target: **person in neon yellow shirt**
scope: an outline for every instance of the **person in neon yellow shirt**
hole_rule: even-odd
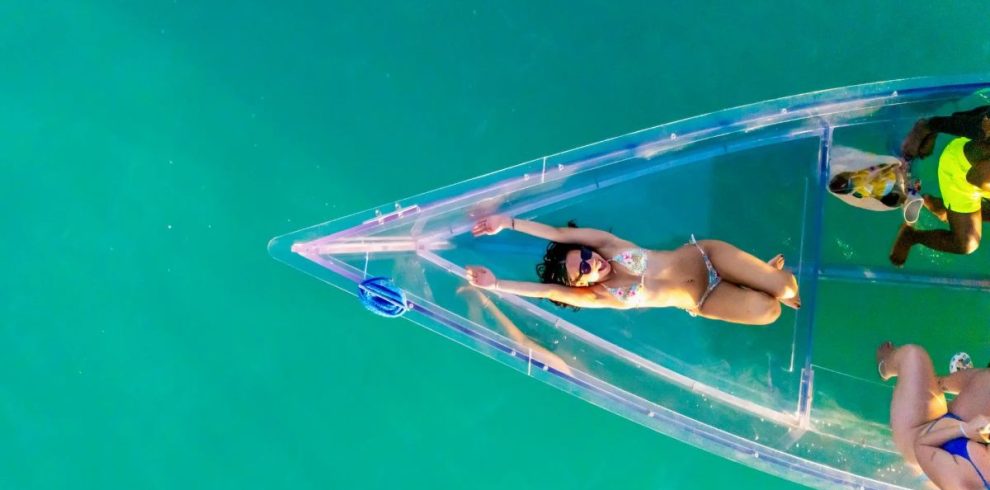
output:
[[[925,205],[934,215],[949,225],[949,229],[919,230],[907,224],[901,226],[889,257],[894,266],[903,266],[911,249],[916,243],[935,250],[958,254],[970,254],[979,248],[982,232],[982,221],[990,219],[990,207],[985,200],[990,198],[990,106],[982,106],[968,111],[955,113],[947,117],[936,117],[918,120],[902,145],[902,157],[908,161],[929,156],[933,151],[938,133],[944,133],[956,136],[940,155],[938,167],[938,178],[942,199],[926,196]]]

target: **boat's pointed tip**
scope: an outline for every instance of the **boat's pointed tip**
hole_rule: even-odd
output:
[[[266,248],[269,254],[273,256],[277,256],[277,250],[280,244],[280,237],[272,237],[268,242]]]

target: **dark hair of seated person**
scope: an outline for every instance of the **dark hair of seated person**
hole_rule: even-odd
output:
[[[849,194],[852,190],[848,185],[850,180],[842,174],[833,177],[829,184],[829,188],[833,193],[840,194]]]
[[[893,208],[899,206],[903,201],[903,197],[900,193],[894,192],[890,192],[882,197],[880,200],[885,206]]]

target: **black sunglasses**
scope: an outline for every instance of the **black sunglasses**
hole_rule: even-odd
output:
[[[593,253],[591,249],[583,246],[580,249],[580,258],[581,260],[578,267],[579,273],[578,279],[583,275],[587,275],[592,271],[592,267],[590,263]],[[565,261],[561,261],[561,265],[567,262]]]
[[[592,250],[586,247],[581,247],[580,251],[580,255],[581,261],[579,264],[579,271],[581,275],[585,275],[590,273],[592,269],[590,262],[590,260],[592,257]]]

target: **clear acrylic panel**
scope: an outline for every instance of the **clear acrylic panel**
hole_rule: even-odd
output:
[[[879,214],[853,210],[824,191],[832,148],[846,146],[888,155],[919,116],[967,108],[990,86],[986,79],[920,79],[850,87],[764,102],[668,124],[527,162],[510,168],[273,239],[268,247],[274,257],[351,293],[364,278],[387,275],[404,291],[413,307],[405,316],[425,327],[550,384],[660,432],[756,468],[814,487],[914,488],[924,484],[902,463],[891,442],[886,420],[891,388],[875,380],[869,347],[885,323],[881,314],[848,320],[849,302],[862,302],[862,312],[878,311],[876,304],[918,301],[961,290],[982,304],[978,291],[990,287],[990,280],[968,274],[944,256],[923,258],[910,274],[892,268],[877,247],[876,230],[891,222]],[[472,238],[469,230],[476,219],[496,211],[561,226],[572,218],[583,226],[607,229],[644,247],[671,250],[690,238],[724,240],[764,258],[783,253],[801,283],[803,308],[785,311],[772,326],[752,328],[699,319],[671,309],[564,311],[544,302],[466,287],[463,267],[483,263],[501,277],[531,281],[546,243],[506,231],[493,237]],[[849,362],[854,354],[836,339],[850,339],[863,363]],[[863,324],[877,322],[880,330],[864,335]]]

